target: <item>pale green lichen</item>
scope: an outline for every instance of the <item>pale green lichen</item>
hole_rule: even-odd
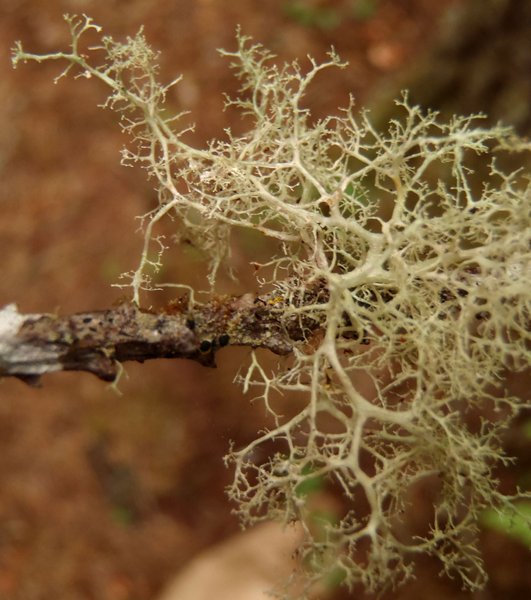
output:
[[[265,518],[302,521],[309,535],[302,550],[309,583],[327,574],[349,585],[361,582],[371,591],[399,583],[412,575],[411,557],[422,552],[439,557],[448,575],[459,575],[471,590],[482,585],[485,577],[475,539],[477,517],[484,507],[512,507],[498,491],[493,467],[504,458],[498,435],[528,399],[507,396],[503,390],[505,372],[529,367],[531,200],[529,176],[523,169],[505,173],[494,159],[508,152],[525,154],[531,147],[505,127],[483,128],[478,117],[455,118],[449,123],[440,122],[436,113],[411,106],[405,95],[399,102],[403,116],[383,132],[374,129],[367,113],[355,114],[352,105],[335,116],[315,121],[304,104],[305,93],[319,70],[344,66],[333,52],[323,65],[311,60],[305,72],[297,62],[277,67],[267,51],[240,35],[236,51],[228,55],[241,82],[241,97],[228,101],[245,112],[251,123],[247,134],[211,141],[206,149],[196,149],[183,142],[182,115],[168,117],[163,104],[169,86],[156,82],[157,58],[141,33],[123,43],[103,37],[104,63],[96,65],[78,50],[79,37],[94,26],[90,18],[67,18],[73,35],[70,52],[42,55],[28,54],[17,44],[14,61],[63,59],[86,75],[102,80],[111,90],[107,105],[118,112],[122,125],[135,141],[123,155],[124,163],[141,165],[155,182],[160,203],[144,216],[145,243],[138,268],[130,276],[134,300],[139,304],[141,290],[153,288],[147,273],[161,264],[164,241],[153,237],[154,225],[167,216],[210,258],[212,286],[220,265],[228,264],[231,232],[244,227],[278,241],[279,252],[259,273],[278,287],[282,322],[308,318],[321,324],[321,335],[296,345],[291,361],[269,373],[254,354],[248,372],[241,377],[245,390],[256,389],[277,424],[243,449],[231,452],[226,461],[235,466],[235,478],[229,492],[246,524]],[[430,527],[417,537],[404,535],[401,526],[412,487],[435,477],[438,497]],[[311,477],[342,490],[345,508],[336,519],[323,519],[316,534],[310,497],[301,487]],[[307,401],[296,415],[284,421],[270,404],[277,393],[301,394]],[[325,300],[305,302],[305,289],[318,283],[328,292]],[[279,448],[267,460],[256,461],[261,446]],[[484,172],[480,184],[470,164]]]

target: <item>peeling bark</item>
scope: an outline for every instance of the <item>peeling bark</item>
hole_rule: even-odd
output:
[[[50,314],[21,314],[13,303],[0,309],[0,377],[13,376],[35,386],[44,373],[73,370],[91,372],[104,381],[114,381],[119,371],[119,363],[132,360],[140,362],[157,358],[182,358],[196,361],[205,366],[215,367],[215,352],[221,347],[228,345],[241,345],[256,348],[266,348],[279,355],[290,354],[294,340],[301,340],[307,331],[315,329],[318,324],[308,319],[304,321],[283,318],[285,311],[282,298],[273,293],[256,297],[252,295],[218,297],[205,304],[189,307],[186,299],[177,300],[158,313],[126,303],[111,309],[61,316]],[[317,292],[311,292],[314,301]]]

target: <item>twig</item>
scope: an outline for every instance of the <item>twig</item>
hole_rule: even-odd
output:
[[[274,293],[264,295],[220,296],[202,305],[190,307],[186,298],[175,301],[159,312],[139,308],[133,304],[126,303],[112,309],[61,316],[50,314],[20,314],[15,304],[6,305],[0,312],[0,376],[14,376],[32,385],[38,384],[41,376],[46,373],[71,370],[91,372],[104,381],[114,381],[119,370],[119,363],[132,360],[139,361],[158,358],[182,358],[196,361],[205,366],[215,367],[215,350],[228,345],[241,345],[257,348],[266,348],[279,355],[291,353],[293,341],[302,338],[301,323],[282,323],[282,298]],[[307,322],[304,329],[316,328],[317,323]]]

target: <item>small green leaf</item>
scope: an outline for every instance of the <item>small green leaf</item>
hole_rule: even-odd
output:
[[[322,476],[317,476],[315,477],[309,477],[305,479],[301,482],[295,487],[295,493],[298,497],[305,496],[316,492],[320,490],[324,487],[324,480]]]
[[[522,430],[526,438],[526,439],[531,441],[531,419],[528,419],[522,426]]]
[[[333,589],[338,587],[345,581],[347,573],[345,569],[341,566],[337,566],[326,574],[323,581],[324,585],[327,589]]]
[[[480,519],[483,526],[504,533],[510,537],[519,541],[531,549],[531,502],[522,502],[515,505],[514,511],[510,508],[506,508],[499,511],[492,509],[488,509],[483,512]]]
[[[353,17],[358,20],[367,20],[373,17],[376,12],[379,3],[378,0],[353,0],[351,10]]]
[[[134,521],[134,517],[133,512],[129,509],[125,507],[121,506],[116,506],[112,508],[112,517],[113,521],[122,525],[131,525]]]
[[[286,15],[294,21],[306,27],[316,27],[325,30],[333,29],[340,24],[341,18],[337,10],[333,8],[319,7],[313,7],[300,0],[293,0],[285,3],[283,9]]]

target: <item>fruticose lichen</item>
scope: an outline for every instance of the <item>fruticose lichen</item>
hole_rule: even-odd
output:
[[[133,141],[123,155],[123,162],[143,166],[156,185],[159,204],[143,217],[145,242],[138,267],[130,276],[133,300],[140,304],[142,290],[162,285],[147,275],[160,265],[165,243],[153,235],[155,224],[169,216],[210,261],[210,283],[214,289],[219,268],[229,263],[232,231],[245,227],[277,241],[278,253],[258,272],[261,284],[277,288],[279,321],[287,328],[296,320],[320,325],[294,344],[292,358],[269,371],[254,353],[248,371],[241,376],[245,390],[258,390],[276,425],[227,457],[236,474],[229,492],[245,524],[268,518],[302,522],[308,534],[301,554],[308,584],[327,576],[376,591],[401,582],[412,576],[412,557],[425,553],[437,556],[448,574],[460,576],[465,587],[476,589],[486,580],[476,542],[478,514],[486,507],[514,506],[498,490],[493,468],[505,459],[498,436],[527,401],[504,393],[505,374],[530,367],[530,176],[522,169],[506,172],[500,165],[505,155],[518,153],[522,165],[531,146],[505,127],[484,128],[479,117],[457,117],[445,124],[434,113],[409,104],[406,94],[398,101],[403,118],[391,121],[386,131],[375,130],[367,112],[355,112],[352,104],[334,116],[315,120],[303,103],[308,88],[321,69],[346,67],[333,52],[322,65],[309,58],[307,71],[296,62],[278,67],[269,52],[239,34],[235,52],[226,52],[241,83],[241,97],[228,101],[245,113],[251,124],[245,136],[227,135],[198,150],[183,141],[183,115],[169,116],[163,105],[169,86],[157,82],[157,56],[141,33],[121,43],[103,36],[101,47],[85,55],[79,49],[81,35],[96,27],[89,18],[67,17],[73,39],[69,51],[43,55],[27,54],[19,43],[14,50],[14,62],[60,60],[76,72],[101,81],[111,89],[106,105],[114,110]],[[412,490],[427,480],[437,491],[433,515],[423,531],[413,533],[405,528]],[[334,518],[317,519],[312,503],[312,481],[343,497]],[[270,404],[278,394],[305,399],[297,413],[284,420]],[[261,447],[274,450],[258,461]]]

